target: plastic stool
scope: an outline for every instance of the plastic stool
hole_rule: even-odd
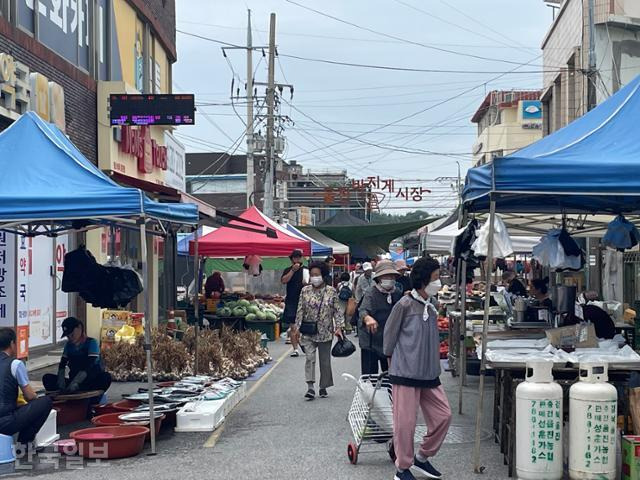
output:
[[[13,447],[13,437],[11,436],[0,434],[0,464],[6,464],[4,463],[14,462],[16,458],[15,453]]]

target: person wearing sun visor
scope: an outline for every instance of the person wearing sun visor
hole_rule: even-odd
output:
[[[70,393],[97,390],[106,391],[111,383],[111,375],[104,370],[101,360],[99,345],[96,339],[87,336],[85,331],[84,324],[75,317],[68,317],[62,323],[62,336],[67,337],[68,341],[64,348],[57,375],[47,373],[43,378],[43,383],[47,391],[62,391]],[[65,377],[67,365],[69,369],[69,378]]]

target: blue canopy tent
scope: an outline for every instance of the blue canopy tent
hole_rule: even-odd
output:
[[[463,208],[466,213],[489,213],[489,246],[487,260],[490,265],[493,260],[493,229],[496,212],[504,214],[505,223],[540,228],[541,214],[554,215],[546,224],[560,221],[564,224],[568,215],[578,214],[578,220],[574,224],[577,230],[595,232],[599,226],[589,224],[597,214],[610,216],[621,213],[629,216],[640,212],[640,144],[637,133],[640,120],[640,75],[614,95],[593,110],[552,134],[506,157],[494,159],[493,163],[468,170],[463,196]],[[474,471],[481,472],[479,459],[484,390],[485,359],[490,297],[486,297],[484,314],[481,368],[474,454]],[[487,268],[486,283],[488,287],[491,280],[491,269]]]
[[[326,257],[332,255],[333,249],[328,246],[318,242],[304,233],[299,230],[295,227],[288,223],[285,225],[286,229],[298,237],[304,240],[310,241],[311,243],[312,257]]]
[[[602,214],[632,213],[640,210],[640,177],[637,172],[640,165],[640,146],[637,131],[640,120],[640,75],[621,90],[593,110],[552,134],[508,156],[496,158],[492,163],[468,170],[463,196],[464,207],[467,212],[489,211],[489,197],[494,198],[498,212],[538,213],[551,212]]]
[[[164,232],[167,225],[196,225],[198,221],[198,208],[192,204],[158,203],[147,197],[141,190],[119,186],[82,155],[79,151],[57,127],[44,121],[33,112],[28,112],[0,134],[0,170],[3,174],[0,178],[0,229],[28,236],[49,235],[55,239],[55,235],[67,231],[91,228],[107,224],[116,224],[140,230],[143,285],[145,289],[145,317],[149,320],[145,324],[145,345],[150,346],[151,312],[147,287],[148,283],[147,248],[147,223],[156,225]],[[151,359],[151,348],[146,348],[150,411],[153,418],[153,373]],[[155,453],[155,426],[151,421],[152,452]]]

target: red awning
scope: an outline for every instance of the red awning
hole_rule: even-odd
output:
[[[295,249],[301,250],[305,256],[311,256],[311,242],[299,238],[290,233],[284,228],[267,217],[255,207],[251,207],[240,215],[240,218],[265,226],[265,233],[261,233],[226,227],[221,227],[198,240],[198,252],[200,256],[216,258],[231,258],[244,257],[248,255],[256,255],[268,257],[287,257]],[[247,225],[233,220],[230,225],[245,227]],[[194,242],[190,241],[190,253],[194,254]],[[267,236],[267,229],[271,229],[271,234]]]

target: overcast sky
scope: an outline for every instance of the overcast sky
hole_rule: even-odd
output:
[[[372,175],[397,179],[397,185],[430,187],[434,192],[419,204],[394,198],[385,206],[421,208],[440,214],[456,202],[447,184],[428,181],[437,177],[457,175],[458,161],[464,171],[470,164],[470,152],[477,132],[470,119],[490,89],[541,88],[541,41],[553,19],[551,9],[538,0],[294,0],[238,0],[177,0],[177,29],[221,42],[245,45],[248,7],[252,12],[254,45],[267,45],[270,12],[277,14],[276,40],[279,55],[276,82],[293,84],[296,88],[290,105],[284,102],[280,113],[290,116],[296,124],[286,129],[288,147],[283,158],[300,162],[306,169],[339,171],[345,168],[354,179]],[[189,151],[244,151],[244,126],[230,104],[231,83],[235,73],[235,86],[246,81],[246,51],[232,49],[225,60],[219,44],[177,32],[178,61],[173,68],[174,92],[195,92],[198,109],[195,127],[181,127],[179,135]],[[255,81],[267,80],[266,57],[254,52]],[[330,64],[316,60],[376,66],[449,72],[402,71]],[[246,106],[240,101],[235,110],[245,119]],[[401,212],[389,207],[388,212]]]

